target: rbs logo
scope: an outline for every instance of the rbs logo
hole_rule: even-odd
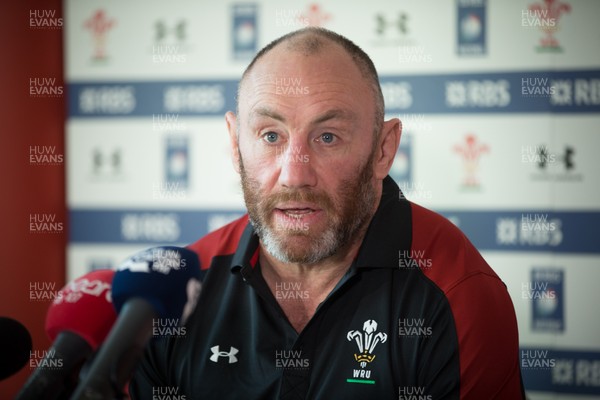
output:
[[[178,215],[171,213],[154,213],[132,214],[130,213],[123,216],[121,220],[121,233],[124,240],[129,241],[173,242],[177,240],[180,236],[180,229]]]
[[[445,94],[447,106],[451,108],[479,108],[506,107],[510,104],[511,98],[509,90],[511,86],[507,80],[501,79],[496,81],[488,80],[450,81],[446,82],[446,87]]]

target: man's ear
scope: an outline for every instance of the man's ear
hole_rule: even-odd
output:
[[[394,118],[384,122],[382,128],[378,142],[377,156],[375,160],[374,171],[374,176],[382,181],[388,174],[394,161],[395,157],[400,141],[402,126],[401,122],[398,118]]]
[[[239,166],[239,147],[237,127],[237,121],[235,113],[228,111],[225,116],[226,123],[230,138],[230,143],[232,154],[232,160],[235,171],[239,174],[240,171]]]

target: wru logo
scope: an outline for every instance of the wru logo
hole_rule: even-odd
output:
[[[375,333],[377,330],[377,323],[373,320],[366,320],[363,325],[363,333],[357,330],[349,331],[347,335],[348,342],[349,341],[355,340],[359,349],[359,353],[355,353],[354,356],[357,362],[359,362],[361,367],[365,368],[367,364],[372,362],[375,358],[373,351],[378,343],[385,343],[387,339],[387,334],[381,332]]]

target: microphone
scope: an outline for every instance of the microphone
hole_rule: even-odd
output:
[[[20,322],[8,317],[0,317],[0,344],[2,348],[0,352],[2,355],[2,363],[0,363],[0,380],[4,379],[14,374],[23,368],[29,359],[32,348],[32,339],[27,329]]]
[[[77,374],[81,366],[100,345],[108,333],[116,318],[116,314],[111,299],[111,283],[115,272],[111,270],[96,270],[74,280],[59,291],[46,316],[45,331],[53,343],[40,359],[31,359],[37,366],[17,396],[15,400],[56,399],[73,390],[77,382]]]
[[[135,254],[119,266],[113,280],[112,291],[114,305],[119,314],[118,319],[97,354],[86,376],[70,399],[74,400],[124,398],[124,386],[130,378],[144,348],[151,338],[154,325],[158,319],[167,319],[182,326],[195,306],[199,295],[200,285],[200,265],[196,253],[188,249],[172,246],[162,246],[148,249]]]

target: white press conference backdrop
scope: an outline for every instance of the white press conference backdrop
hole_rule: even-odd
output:
[[[521,366],[530,399],[600,398],[600,318],[596,308],[600,300],[596,286],[600,279],[600,240],[595,233],[600,223],[599,133],[600,119],[600,2],[585,0],[473,0],[396,2],[379,0],[351,3],[344,1],[303,2],[279,0],[211,2],[207,1],[65,0],[65,61],[68,87],[67,172],[69,219],[68,274],[71,279],[96,268],[111,267],[141,248],[159,244],[187,244],[245,213],[238,178],[231,165],[223,113],[234,109],[236,85],[245,66],[258,49],[282,34],[309,25],[323,26],[350,37],[372,57],[379,71],[389,117],[401,117],[405,129],[392,173],[408,198],[444,214],[464,231],[506,283],[517,312],[520,331]],[[302,82],[290,81],[288,85],[302,89]]]

